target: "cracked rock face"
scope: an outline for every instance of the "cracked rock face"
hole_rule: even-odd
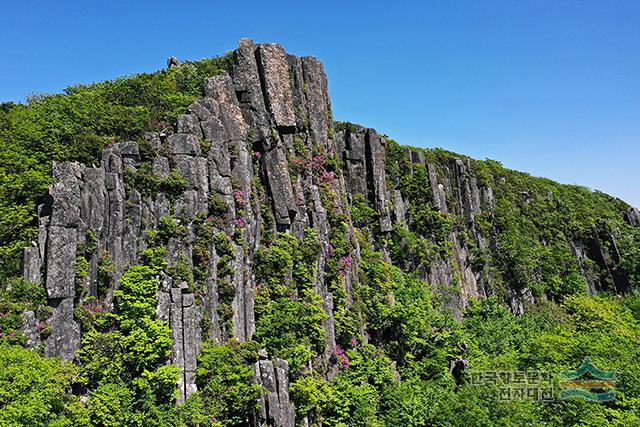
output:
[[[314,229],[320,249],[314,261],[313,285],[327,317],[323,321],[325,350],[317,362],[329,367],[336,345],[334,298],[327,274],[333,251],[330,238],[338,232],[332,218],[345,218],[339,237],[346,242],[348,263],[342,272],[348,305],[353,302],[351,292],[358,279],[359,245],[351,218],[350,203],[357,197],[376,213],[371,231],[385,240],[397,230],[415,230],[415,201],[387,173],[391,142],[374,130],[356,125],[334,124],[323,65],[316,58],[288,55],[278,44],[258,44],[244,38],[238,43],[229,72],[206,78],[202,96],[177,118],[173,131],[144,135],[154,151],[150,159],[142,159],[139,144],[128,140],[105,147],[99,168],[72,163],[53,163],[53,180],[47,202],[39,207],[39,234],[33,246],[23,250],[24,280],[42,283],[49,298],[51,335],[44,340],[45,354],[73,361],[81,342],[81,328],[74,319],[73,310],[87,295],[101,299],[109,308],[125,267],[141,262],[143,251],[150,246],[149,232],[159,229],[168,216],[175,220],[180,231],[166,241],[167,261],[172,268],[183,266],[192,271],[201,266],[197,292],[165,271],[158,275],[157,317],[170,324],[173,343],[171,362],[182,369],[178,386],[180,403],[196,391],[195,372],[202,341],[207,338],[219,343],[229,339],[252,340],[256,327],[257,288],[262,285],[254,272],[254,255],[279,231],[302,239],[307,228]],[[428,282],[445,306],[460,318],[470,299],[491,294],[492,276],[474,266],[476,252],[490,250],[496,243],[492,236],[480,234],[481,217],[491,229],[498,194],[482,180],[470,159],[448,156],[434,160],[418,149],[401,148],[403,177],[423,173],[425,200],[443,217],[455,216],[463,219],[459,229],[446,230],[447,255],[435,254],[426,265],[403,265],[405,271],[414,271]],[[629,280],[615,268],[620,260],[617,234],[594,231],[588,239],[571,241],[573,254],[590,292],[627,289]],[[289,369],[286,360],[270,359],[263,354],[255,366],[255,382],[265,388],[253,425],[295,426],[295,412],[288,393]],[[131,175],[146,169],[160,183],[174,171],[184,178],[186,189],[177,194],[160,185],[153,191],[138,187]],[[534,298],[530,290],[508,291],[509,306],[517,314]],[[90,273],[77,290],[75,266],[78,248],[85,248]],[[199,241],[203,221],[229,246]],[[37,347],[33,313],[24,312],[25,335]],[[622,214],[630,226],[640,226],[640,213],[636,208]],[[389,248],[379,247],[384,259],[389,259]],[[594,263],[607,274],[593,275]]]
[[[254,381],[263,388],[259,401],[259,410],[255,416],[254,425],[266,426],[291,427],[295,427],[295,410],[290,400],[289,393],[289,370],[287,360],[279,359],[272,360],[260,360],[254,364]]]
[[[258,46],[257,53],[261,78],[265,88],[265,97],[277,127],[284,128],[295,127],[296,123],[293,107],[293,99],[289,77],[289,69],[284,49],[279,44],[263,44]]]

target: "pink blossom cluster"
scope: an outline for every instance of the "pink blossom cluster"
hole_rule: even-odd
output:
[[[211,222],[215,223],[213,225],[221,228],[224,227],[224,223],[222,219],[223,218],[212,216],[214,215],[211,215],[207,217],[206,221],[211,223]]]
[[[246,202],[245,193],[241,190],[235,190],[234,193],[234,198],[237,204],[242,205],[246,204]]]
[[[327,258],[331,258],[334,254],[335,253],[335,249],[333,245],[330,243],[324,248],[325,255]]]
[[[319,155],[313,157],[312,160],[311,166],[314,170],[322,172],[325,172],[325,161],[324,156]]]
[[[351,267],[352,263],[351,259],[349,256],[345,256],[339,260],[338,263],[338,267],[340,271],[345,272]]]
[[[88,312],[92,314],[104,313],[106,311],[105,307],[101,305],[83,304],[83,309]]]
[[[239,228],[242,228],[246,226],[246,221],[244,218],[240,217],[239,217],[234,220],[234,225]]]
[[[307,162],[302,158],[296,157],[291,160],[291,163],[301,169],[303,169],[307,167]]]
[[[333,172],[327,171],[325,169],[322,173],[321,177],[323,181],[327,183],[331,183],[333,181],[334,177]]]
[[[335,354],[342,367],[345,368],[349,367],[350,363],[350,362],[344,350],[339,346],[341,345],[336,345],[335,352]]]
[[[259,151],[255,151],[254,154],[254,156],[258,159],[260,159],[261,158],[263,154]]]

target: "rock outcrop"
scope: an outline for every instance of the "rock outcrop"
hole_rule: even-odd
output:
[[[146,134],[147,144],[153,148],[152,158],[145,158],[138,142],[124,141],[106,146],[99,168],[72,163],[54,163],[50,198],[39,210],[40,232],[37,242],[24,250],[24,280],[44,283],[52,313],[48,322],[51,332],[44,342],[46,355],[73,360],[80,345],[81,332],[73,311],[88,296],[99,298],[109,308],[126,266],[141,262],[142,252],[153,244],[148,231],[160,230],[168,217],[175,221],[179,229],[165,241],[168,269],[159,275],[157,317],[171,325],[173,344],[171,362],[181,368],[179,403],[196,390],[195,375],[198,352],[205,337],[221,343],[232,337],[241,341],[250,340],[256,331],[256,290],[261,284],[254,271],[255,253],[277,233],[289,233],[301,240],[308,228],[314,230],[320,249],[314,261],[313,284],[324,311],[325,352],[316,363],[330,365],[336,346],[333,287],[328,276],[334,249],[330,239],[338,237],[346,249],[339,268],[346,294],[344,305],[351,305],[360,251],[349,209],[356,196],[375,212],[374,226],[366,225],[386,260],[391,256],[384,242],[397,230],[408,230],[433,247],[437,242],[444,249],[427,260],[407,261],[403,269],[418,272],[430,285],[441,302],[459,318],[471,299],[492,294],[494,280],[490,269],[478,267],[480,254],[496,248],[493,219],[496,208],[495,188],[482,180],[470,159],[447,155],[433,159],[417,148],[391,153],[388,138],[369,128],[334,123],[323,66],[316,58],[288,55],[278,44],[258,44],[243,38],[234,52],[231,71],[206,79],[203,98],[194,101],[178,119],[172,131]],[[587,240],[572,240],[573,254],[590,292],[611,289],[625,291],[629,279],[616,268],[620,261],[616,235],[595,230]],[[295,413],[288,394],[289,368],[285,359],[261,360],[255,364],[255,381],[265,389],[253,425],[294,426]],[[447,228],[438,236],[420,230],[416,211],[426,205],[439,218],[461,217],[457,227]],[[519,314],[534,297],[528,288],[506,291],[510,309]],[[76,281],[76,257],[81,247],[89,265],[88,277]],[[420,177],[420,200],[402,185],[402,177]],[[33,331],[33,313],[25,313],[26,333],[32,346],[40,344]],[[135,178],[145,173],[152,175],[158,188],[141,188]],[[640,226],[640,214],[634,208],[623,214],[630,225]],[[178,277],[180,269],[199,273],[189,278]],[[457,361],[451,372],[462,373],[465,361]],[[180,62],[170,57],[168,67],[178,66]],[[184,181],[176,191],[176,175]],[[395,167],[400,170],[396,177],[388,172]]]
[[[291,427],[295,427],[295,410],[290,400],[289,393],[289,369],[287,361],[282,359],[275,359],[273,360],[260,360],[255,363],[254,368],[254,379],[255,383],[261,386],[263,390],[259,399],[259,410],[255,415],[253,422],[255,426]]]

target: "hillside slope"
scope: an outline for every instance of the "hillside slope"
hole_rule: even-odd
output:
[[[3,338],[76,363],[80,372],[67,399],[89,396],[75,422],[99,425],[149,425],[152,421],[174,425],[528,425],[638,421],[638,375],[623,376],[618,401],[604,405],[568,401],[549,404],[525,400],[503,402],[491,398],[492,388],[462,384],[469,371],[493,369],[565,369],[577,367],[585,356],[623,372],[633,372],[640,342],[636,291],[640,282],[640,212],[609,195],[508,170],[495,161],[479,161],[442,150],[405,147],[367,127],[333,121],[325,71],[317,58],[288,56],[281,46],[241,40],[236,51],[215,60],[184,64],[160,73],[69,89],[67,94],[35,99],[28,105],[3,105],[1,138],[12,143],[2,156],[4,277],[12,276],[18,243],[34,240],[23,252],[23,280],[8,279],[1,301],[13,323],[3,321]],[[35,222],[25,211],[39,203],[36,228],[15,229]],[[46,198],[41,190],[50,182],[43,173],[53,159],[52,180]],[[124,412],[113,414],[116,396]]]

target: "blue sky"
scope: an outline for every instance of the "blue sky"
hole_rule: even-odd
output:
[[[604,0],[453,1],[360,2],[144,1],[56,1],[0,1],[0,101],[19,101],[32,92],[57,92],[74,83],[86,83],[162,68],[170,54],[183,59],[198,59],[232,50],[240,37],[250,37],[259,42],[281,42],[289,52],[320,57],[327,70],[335,117],[373,127],[406,145],[441,147],[479,158],[494,158],[506,166],[567,183],[575,183],[605,191],[640,207],[640,1]]]

